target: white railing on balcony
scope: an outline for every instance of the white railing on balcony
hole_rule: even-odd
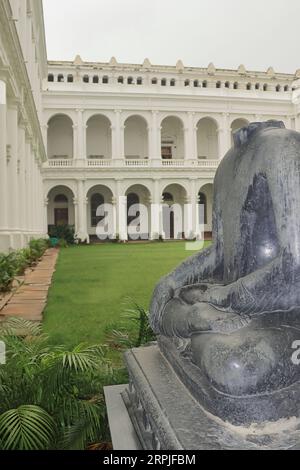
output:
[[[130,167],[148,167],[149,165],[149,160],[145,159],[125,159],[124,162],[125,162],[125,166]]]
[[[87,162],[87,166],[90,167],[110,167],[112,162],[112,160],[110,159],[88,159]]]
[[[219,160],[199,159],[200,160],[178,159],[164,160],[159,158],[155,159],[127,159],[122,159],[50,159],[44,164],[44,168],[122,168],[187,168],[204,168],[217,169],[220,162]]]
[[[73,159],[50,159],[52,160],[48,160],[47,164],[48,163],[50,167],[73,167]]]

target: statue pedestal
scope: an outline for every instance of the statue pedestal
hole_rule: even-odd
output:
[[[270,449],[300,449],[300,422],[295,418],[257,425],[253,424],[248,427],[237,426],[227,423],[207,412],[200,406],[180,380],[155,343],[151,345],[129,351],[125,354],[125,358],[130,376],[130,383],[121,394],[134,428],[142,447],[147,450],[201,450]],[[115,419],[115,425],[110,418],[111,429],[119,425]],[[114,445],[115,449],[120,448],[115,440]],[[109,387],[106,391],[106,396],[109,396]],[[108,410],[110,415],[109,405]]]

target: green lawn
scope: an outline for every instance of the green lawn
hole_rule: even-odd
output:
[[[122,312],[131,305],[128,298],[147,308],[154,286],[160,277],[169,272],[183,260],[195,252],[185,251],[185,242],[166,242],[164,243],[134,244],[108,244],[73,247],[61,250],[49,295],[48,302],[44,315],[44,331],[49,335],[52,343],[61,343],[71,346],[81,342],[98,343],[104,343],[106,327],[120,321]]]

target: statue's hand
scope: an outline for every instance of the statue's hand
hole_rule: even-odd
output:
[[[252,321],[247,315],[241,315],[231,312],[218,311],[216,308],[209,304],[203,303],[199,303],[192,306],[190,309],[188,317],[188,329],[192,334],[204,332],[223,333],[231,333],[247,326]]]

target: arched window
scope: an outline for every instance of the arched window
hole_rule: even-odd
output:
[[[199,223],[207,224],[207,199],[205,194],[201,192],[200,191],[198,195],[199,213]],[[203,215],[203,211],[202,206],[204,206],[204,220],[201,220],[201,219]]]
[[[277,85],[275,89],[277,91],[275,92],[280,92],[281,90],[281,86],[279,85]]]
[[[102,81],[103,84],[108,84],[109,83],[109,79],[108,76],[103,76]]]
[[[199,81],[198,80],[194,80],[193,85],[195,87],[199,87]]]
[[[170,86],[175,86],[176,82],[175,79],[171,79],[170,82]]]
[[[117,83],[123,84],[124,82],[124,80],[123,76],[119,76],[117,81],[119,82]]]
[[[154,85],[158,84],[157,83],[157,78],[152,78],[151,83]]]
[[[263,91],[268,91],[268,86],[269,85],[265,84],[263,86]]]
[[[186,79],[184,83],[185,88],[186,87],[190,85],[190,80],[188,79]]]
[[[249,83],[246,85],[246,89],[248,90],[251,90],[252,86],[251,83]]]
[[[231,82],[227,81],[225,83],[225,88],[230,88],[230,83]]]
[[[233,86],[233,89],[237,90],[238,88],[238,82],[235,82]]]
[[[289,91],[289,87],[290,86],[286,85],[285,84],[284,89],[285,92]]]
[[[137,85],[142,85],[143,81],[141,77],[138,77],[137,80]]]
[[[219,88],[217,89],[221,88],[221,83],[219,80],[216,84],[216,88]]]
[[[260,83],[256,83],[255,85],[255,89],[258,90],[260,89]]]
[[[73,75],[69,74],[67,78],[67,82],[69,83],[73,83],[74,80]]]
[[[61,74],[59,74],[57,80],[59,82],[64,82],[64,76]]]
[[[68,197],[63,194],[57,194],[59,195],[55,196],[54,201],[56,203],[68,203]]]
[[[93,75],[93,82],[94,84],[98,84],[99,82],[99,78],[96,74],[94,77]]]
[[[161,82],[161,86],[166,86],[166,79],[162,79]]]
[[[88,75],[84,75],[83,80],[84,83],[89,83],[89,76]]]
[[[53,74],[49,74],[48,77],[48,82],[54,82],[54,75]]]
[[[91,225],[92,227],[96,227],[98,223],[102,220],[103,220],[104,216],[97,216],[97,211],[98,207],[104,204],[104,197],[101,195],[103,194],[95,193],[97,194],[93,194],[91,198]]]
[[[205,81],[207,80],[203,81],[202,86],[203,88],[207,88],[207,81]],[[195,85],[194,84],[194,86],[195,86]]]
[[[164,192],[166,193],[163,193],[163,201],[166,203],[170,202],[174,202],[174,198],[172,194],[168,192]]]
[[[133,83],[133,77],[128,77],[127,80],[127,84],[132,85]]]

